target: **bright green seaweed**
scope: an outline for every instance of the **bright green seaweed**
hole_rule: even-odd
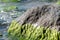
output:
[[[60,40],[60,32],[59,32],[55,29],[51,30],[50,28],[46,28],[42,27],[39,26],[39,28],[37,27],[32,26],[34,25],[29,24],[21,25],[15,21],[13,21],[10,26],[8,30],[8,34],[9,38],[12,38],[9,40]]]

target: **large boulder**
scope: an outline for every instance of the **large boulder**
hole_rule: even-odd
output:
[[[50,5],[45,5],[34,7],[30,9],[29,9],[23,14],[18,18],[15,20],[22,25],[26,24],[30,23],[28,24],[33,24],[34,26],[38,26],[51,27],[55,28],[59,30],[60,30],[60,6],[55,4],[48,4]]]

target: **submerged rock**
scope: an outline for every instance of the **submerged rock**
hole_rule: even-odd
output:
[[[11,23],[12,19],[12,17],[6,13],[2,12],[1,14],[0,12],[0,30],[8,29],[7,28],[10,23]]]
[[[44,5],[35,7],[30,9],[26,11],[23,15],[16,19],[16,21],[22,25],[30,23],[31,24],[35,25],[36,23],[36,26],[40,26],[49,27],[53,27],[59,30],[60,30],[60,29],[59,25],[60,27],[60,6],[55,4],[51,4],[47,5]],[[58,27],[59,27],[59,28],[58,28]]]
[[[6,13],[0,13],[0,27],[5,26],[6,26],[11,23],[12,19],[11,16]]]

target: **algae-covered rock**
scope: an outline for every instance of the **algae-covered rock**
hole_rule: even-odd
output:
[[[0,33],[0,38],[3,36],[1,32]]]
[[[57,29],[60,25],[60,6],[55,4],[48,4],[50,5],[45,5],[34,7],[30,9],[27,10],[23,15],[16,19],[18,23],[22,24],[20,25],[29,24],[27,23],[33,24],[37,26],[52,27],[58,26],[57,27]]]

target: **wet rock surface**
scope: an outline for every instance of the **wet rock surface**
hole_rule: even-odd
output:
[[[30,23],[30,24],[34,24],[35,25],[36,23],[36,26],[40,26],[49,27],[53,27],[57,29],[58,30],[60,30],[59,27],[60,29],[60,6],[55,4],[48,4],[50,5],[45,5],[34,7],[26,11],[23,15],[16,19],[19,24],[20,23],[22,25]],[[17,20],[17,19],[18,19],[19,20]],[[56,26],[57,26],[57,27],[56,28]]]

